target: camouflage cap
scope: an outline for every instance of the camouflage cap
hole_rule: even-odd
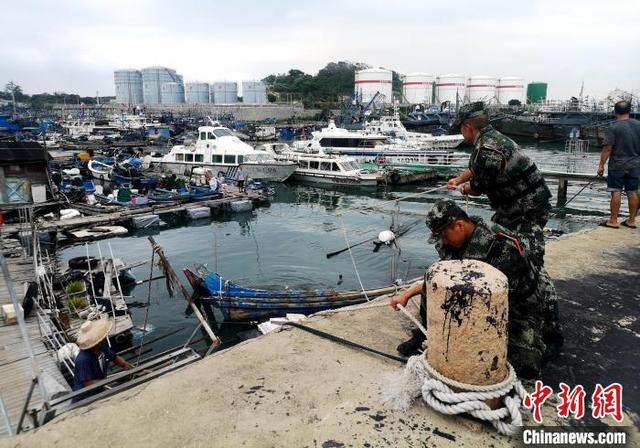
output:
[[[444,199],[436,202],[426,217],[426,225],[431,230],[431,234],[427,241],[430,243],[435,243],[440,240],[441,237],[440,232],[443,228],[458,218],[467,218],[468,216],[463,209],[458,206],[455,202],[449,199]]]
[[[462,124],[465,120],[482,116],[486,116],[487,114],[484,103],[481,101],[462,106],[459,110],[456,119],[452,125],[451,130],[456,132],[460,132],[460,128]]]

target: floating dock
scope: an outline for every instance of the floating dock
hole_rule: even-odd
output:
[[[126,440],[130,446],[215,446],[234,447],[292,446],[325,447],[360,446],[370,447],[391,446],[450,447],[467,446],[513,446],[518,440],[498,435],[491,427],[462,417],[449,417],[438,414],[418,401],[406,412],[391,411],[382,404],[381,395],[404,368],[401,363],[337,344],[296,329],[290,329],[253,339],[211,356],[140,387],[61,416],[34,432],[4,441],[7,445],[36,447],[89,445],[110,446],[114,440]],[[638,430],[628,412],[637,412],[640,401],[634,388],[637,384],[640,328],[637,319],[637,286],[640,279],[636,261],[640,258],[640,232],[629,229],[597,229],[564,236],[547,244],[547,268],[555,280],[560,297],[561,319],[565,327],[565,347],[562,356],[545,370],[543,381],[556,389],[558,380],[574,385],[583,384],[591,394],[593,381],[608,384],[617,381],[625,387],[624,404],[628,446],[638,443]],[[391,354],[399,342],[407,338],[408,321],[399,313],[390,309],[382,298],[379,308],[345,311],[311,317],[304,324]],[[569,425],[555,415],[555,402],[548,400],[543,411],[546,426]]]

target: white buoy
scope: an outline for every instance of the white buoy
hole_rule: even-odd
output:
[[[389,230],[385,230],[381,232],[380,232],[378,236],[378,240],[383,243],[387,245],[390,245],[396,238],[395,234],[391,231]]]

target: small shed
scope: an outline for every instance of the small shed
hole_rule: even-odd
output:
[[[50,157],[44,147],[35,142],[0,141],[0,209],[6,209],[24,204],[41,203],[52,197],[51,186],[48,165]]]

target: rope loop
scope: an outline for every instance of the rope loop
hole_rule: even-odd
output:
[[[522,425],[522,417],[521,413],[522,399],[527,392],[518,379],[512,366],[508,363],[508,375],[502,382],[492,385],[475,385],[459,382],[446,377],[435,370],[422,355],[412,356],[408,361],[406,369],[421,380],[422,384],[419,393],[428,406],[444,415],[452,415],[467,413],[479,419],[490,422],[500,434],[513,435]],[[493,409],[487,405],[486,401],[502,397],[502,407]]]

